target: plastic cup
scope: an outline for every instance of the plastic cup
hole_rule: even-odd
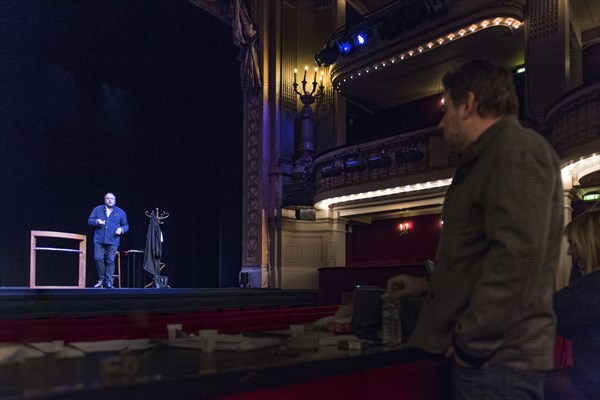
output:
[[[216,346],[216,339],[218,334],[218,330],[214,329],[202,329],[198,331],[198,335],[200,339],[201,349],[203,353],[214,353]]]
[[[305,335],[305,331],[306,329],[305,325],[301,324],[291,324],[293,325],[289,325],[290,336],[293,337],[300,337]]]
[[[167,327],[168,335],[168,339],[171,340],[175,339],[177,336],[178,332],[181,332],[182,330],[182,324],[168,324]]]

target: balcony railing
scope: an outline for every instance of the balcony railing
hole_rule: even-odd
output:
[[[345,187],[386,180],[392,178],[406,177],[412,175],[451,169],[457,165],[458,156],[448,150],[437,127],[433,126],[428,128],[361,144],[338,148],[321,155],[315,159],[316,183],[317,194]]]
[[[599,151],[599,148],[590,148],[589,145],[598,141],[600,129],[600,82],[589,86],[578,88],[568,93],[551,108],[546,115],[547,137],[561,158],[582,154],[574,154],[582,151],[591,153]]]

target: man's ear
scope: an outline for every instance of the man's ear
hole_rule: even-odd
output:
[[[476,114],[477,112],[477,102],[474,93],[469,91],[467,94],[464,104],[465,113],[465,117],[472,116]]]

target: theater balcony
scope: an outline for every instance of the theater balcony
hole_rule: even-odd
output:
[[[360,2],[365,5],[380,6],[332,33],[324,47],[314,55],[317,62],[329,68],[329,80],[338,99],[336,112],[339,116],[335,127],[345,140],[329,149],[316,146],[317,154],[314,159],[315,184],[314,207],[317,211],[317,220],[329,218],[346,226],[345,266],[388,261],[377,246],[369,247],[367,233],[386,241],[391,219],[399,226],[408,221],[416,225],[438,217],[459,158],[446,147],[437,125],[442,114],[443,90],[441,82],[445,73],[469,59],[484,58],[490,59],[512,71],[520,102],[519,117],[523,124],[538,131],[553,145],[560,157],[567,206],[576,213],[587,206],[582,202],[587,193],[600,193],[600,119],[600,77],[597,60],[600,53],[600,29],[597,12],[589,13],[589,0],[548,3],[524,0],[479,2],[454,0],[378,2],[373,0]],[[419,263],[423,260],[405,238],[390,244],[399,251],[388,256],[396,260]],[[570,269],[570,259],[564,254],[559,275]],[[559,277],[557,287],[564,285],[565,277]],[[435,230],[429,227],[430,236],[435,236]]]
[[[315,159],[316,182],[315,209],[337,211],[339,216],[353,222],[369,223],[374,220],[440,212],[446,188],[450,183],[458,158],[445,145],[437,125],[442,115],[443,93],[441,81],[445,73],[472,57],[491,58],[515,72],[525,64],[524,24],[527,2],[522,0],[477,2],[459,1],[410,1],[394,2],[364,16],[361,20],[333,33],[326,49],[341,45],[340,53],[331,67],[331,82],[339,97],[344,99],[346,115],[346,144],[320,153]],[[318,52],[316,58],[327,64],[327,52]],[[357,42],[358,35],[364,35],[364,43]]]
[[[596,83],[579,87],[567,93],[550,108],[546,115],[546,120],[548,139],[564,162],[574,162],[590,154],[590,149],[600,150],[600,81]]]

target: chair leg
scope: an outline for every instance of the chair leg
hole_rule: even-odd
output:
[[[121,277],[120,258],[120,253],[121,252],[117,251],[116,256],[116,261],[115,259],[117,273],[112,276],[112,283],[114,287],[115,278],[116,279],[118,279],[118,287],[121,288]]]

